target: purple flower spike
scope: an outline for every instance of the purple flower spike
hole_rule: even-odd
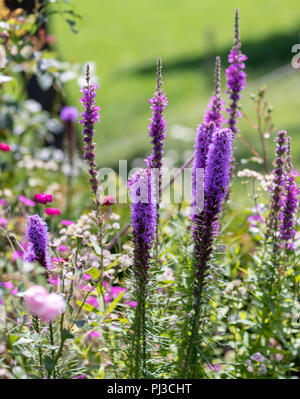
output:
[[[285,192],[283,196],[283,204],[282,211],[279,215],[279,219],[281,220],[280,233],[280,239],[284,242],[283,245],[286,249],[294,250],[294,245],[293,240],[296,233],[295,227],[296,223],[296,214],[298,206],[298,195],[300,190],[295,181],[295,178],[297,174],[293,167],[291,162],[290,147],[290,137],[288,137],[288,154],[287,158],[288,170],[285,179]]]
[[[153,197],[152,182],[152,177],[149,169],[140,170],[130,179],[129,184],[131,203],[131,220],[133,229],[134,251],[134,258],[135,272],[139,274],[144,271],[147,271],[149,267],[148,262],[150,257],[150,253],[155,235],[156,221],[156,202]]]
[[[196,274],[200,271],[207,268],[207,263],[210,257],[214,235],[214,231],[218,215],[221,210],[222,201],[226,195],[230,178],[230,168],[232,152],[232,144],[233,136],[230,129],[222,129],[216,131],[213,136],[212,142],[209,147],[204,177],[204,198],[203,211],[200,213],[194,213],[192,217],[194,224],[192,230],[195,243],[195,256]]]
[[[62,108],[60,115],[61,120],[68,123],[74,123],[78,118],[79,114],[77,108],[72,106],[66,106]]]
[[[215,72],[215,88],[206,112],[203,120],[207,123],[213,122],[217,128],[221,128],[223,123],[224,119],[221,113],[222,111],[222,106],[225,104],[223,100],[222,102],[221,95],[221,60],[219,56],[216,57]]]
[[[272,172],[273,176],[273,182],[271,194],[270,216],[269,223],[269,229],[274,231],[272,232],[276,234],[278,230],[278,219],[279,213],[283,205],[283,190],[285,179],[284,164],[286,160],[287,146],[287,132],[283,130],[278,132],[277,137],[275,141],[277,142],[276,153],[276,158],[274,164],[274,168]]]
[[[234,45],[230,52],[228,57],[228,61],[231,65],[227,68],[226,72],[227,84],[228,89],[227,92],[231,101],[230,106],[227,110],[229,117],[227,121],[229,127],[233,133],[238,133],[239,131],[237,127],[237,117],[240,117],[241,115],[238,109],[238,103],[241,97],[241,92],[246,86],[246,74],[243,70],[245,69],[245,65],[244,61],[248,58],[240,51],[241,44],[239,34],[239,11],[240,10],[236,9],[235,14],[235,34]]]
[[[157,65],[157,86],[156,91],[153,97],[149,102],[151,105],[152,111],[152,115],[151,122],[149,126],[149,135],[152,139],[151,143],[153,147],[151,155],[146,160],[147,166],[155,171],[155,176],[156,190],[158,194],[159,198],[159,203],[161,199],[161,188],[162,182],[161,171],[163,154],[164,140],[166,136],[166,122],[163,113],[168,103],[166,97],[163,93],[161,88],[162,80],[162,67],[161,60],[162,59],[158,58]]]
[[[197,133],[194,146],[194,158],[192,170],[192,208],[193,212],[199,213],[193,208],[196,206],[198,210],[201,208],[203,200],[203,182],[204,172],[206,167],[208,150],[213,138],[213,136],[216,130],[215,126],[213,122],[207,123],[203,122],[198,126]]]
[[[29,246],[25,257],[25,261],[32,262],[37,262],[46,269],[46,276],[48,280],[49,276],[48,271],[51,265],[49,254],[47,249],[48,239],[48,227],[46,222],[36,214],[28,217],[27,219],[26,234],[27,238],[29,242]]]
[[[100,117],[99,113],[100,107],[96,106],[96,101],[95,101],[97,86],[90,83],[89,65],[87,68],[87,76],[86,74],[87,86],[80,90],[83,94],[81,102],[84,107],[84,112],[81,114],[82,118],[79,123],[80,123],[84,126],[83,134],[84,138],[83,140],[85,144],[83,148],[84,152],[84,158],[89,165],[90,182],[93,191],[96,195],[99,182],[97,178],[97,174],[94,150],[95,146],[93,142],[93,137],[95,133],[94,124],[99,121]]]

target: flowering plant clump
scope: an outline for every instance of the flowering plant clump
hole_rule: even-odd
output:
[[[61,0],[37,2],[32,10],[10,9],[0,0],[0,62],[6,62],[0,73],[0,254],[0,379],[127,379],[136,378],[159,379],[295,379],[299,377],[299,270],[300,242],[298,209],[300,188],[297,158],[297,137],[288,137],[294,132],[274,125],[272,111],[263,86],[252,97],[256,120],[241,110],[242,92],[253,75],[247,71],[239,33],[239,13],[236,9],[234,46],[229,52],[226,74],[227,90],[221,94],[221,66],[229,50],[216,56],[215,71],[206,70],[206,78],[215,78],[213,95],[206,93],[205,101],[184,108],[185,90],[180,89],[180,96],[176,99],[172,65],[166,62],[164,92],[162,88],[162,59],[157,59],[156,88],[150,103],[152,115],[148,129],[137,135],[141,147],[130,146],[132,171],[105,169],[106,154],[117,164],[117,155],[126,149],[127,136],[109,146],[113,134],[115,120],[108,126],[110,101],[101,85],[99,92],[92,62],[82,67],[57,60],[46,27],[48,18],[57,12],[68,16],[67,23],[75,30],[76,12],[70,1]],[[77,78],[82,109],[68,105],[64,83]],[[124,103],[124,109],[113,108],[117,121],[124,112],[131,130],[128,106]],[[173,119],[188,120],[198,120],[198,126],[184,127]],[[97,133],[101,100],[105,105]],[[176,101],[180,103],[181,115],[174,112]],[[254,50],[248,46],[250,67]],[[208,105],[199,117],[200,104]],[[248,143],[247,122],[252,130]],[[175,148],[177,140],[181,140],[180,151]],[[167,105],[170,113],[167,120],[165,113]]]

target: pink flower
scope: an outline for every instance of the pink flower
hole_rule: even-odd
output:
[[[30,199],[23,196],[24,195],[19,195],[18,199],[26,206],[30,206],[31,207],[35,206],[35,202]]]
[[[11,149],[9,145],[5,143],[0,142],[0,150],[5,152],[9,152]]]
[[[68,247],[64,245],[59,245],[58,249],[60,252],[64,252],[68,250]]]
[[[108,206],[114,204],[116,201],[114,197],[109,195],[109,196],[104,197],[102,201],[102,205]]]
[[[74,224],[74,222],[70,220],[62,220],[59,222],[63,225],[68,226]]]
[[[87,273],[85,273],[82,278],[83,278],[83,280],[87,281],[92,280],[92,276]]]
[[[98,300],[93,296],[90,296],[86,302],[86,303],[91,305],[96,308],[99,306]]]
[[[14,286],[12,282],[8,281],[6,282],[1,282],[0,285],[4,287],[5,287],[5,288],[10,290],[14,288]]]
[[[1,226],[6,227],[8,223],[8,219],[4,218],[0,216],[0,225],[3,225]]]
[[[57,274],[53,276],[48,279],[49,284],[51,284],[53,286],[59,286],[60,282],[60,279],[59,274]]]
[[[124,302],[124,304],[134,308],[136,308],[137,304],[137,302],[135,301],[131,301],[127,302]]]
[[[46,204],[52,202],[53,198],[52,195],[49,194],[49,195],[42,193],[40,194],[35,194],[34,199],[35,202],[37,203]]]
[[[124,291],[128,291],[127,290],[126,288],[118,287],[111,287],[111,295],[114,300],[117,296],[118,297],[119,294]]]
[[[92,331],[88,333],[88,340],[91,341],[94,339],[96,339],[100,337],[101,335],[102,334],[98,331]]]
[[[47,296],[44,306],[41,311],[40,317],[43,321],[47,322],[51,322],[55,320],[59,315],[65,311],[65,302],[64,298],[60,295],[55,293],[52,293]]]
[[[53,215],[60,215],[61,213],[61,211],[59,209],[55,208],[46,208],[45,211],[46,214],[50,216]]]
[[[31,287],[24,293],[24,300],[30,313],[31,313],[37,316],[41,316],[48,294],[47,290],[43,287],[41,286],[35,285]]]
[[[221,370],[220,365],[218,364],[210,364],[206,367],[210,370],[220,372]]]
[[[64,312],[65,308],[65,303],[64,299],[61,295],[53,293],[49,294],[45,288],[41,286],[34,285],[27,290],[24,294],[24,299],[28,309],[30,313],[39,317],[45,322],[51,322],[56,319],[58,315]]]

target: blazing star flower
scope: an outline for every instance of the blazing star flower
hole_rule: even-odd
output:
[[[46,272],[46,277],[49,278],[49,269],[51,265],[49,254],[47,249],[48,239],[48,227],[45,221],[36,214],[28,217],[27,219],[26,234],[29,242],[29,246],[25,257],[25,261],[32,262],[38,262],[45,268]]]
[[[208,123],[202,122],[198,127],[197,133],[194,146],[194,158],[192,170],[192,210],[194,213],[201,210],[203,199],[203,179],[206,166],[207,162],[207,158],[208,150],[213,138],[213,136],[216,130],[214,123],[211,122],[207,124]]]
[[[215,131],[213,139],[208,151],[204,179],[204,196],[203,211],[200,213],[196,211],[192,216],[193,224],[192,232],[195,242],[195,260],[196,268],[200,270],[207,267],[207,263],[211,254],[215,228],[217,217],[221,209],[222,202],[227,192],[230,176],[229,174],[230,168],[232,149],[232,132],[228,129],[223,129]]]
[[[285,173],[284,186],[285,190],[282,199],[282,209],[278,216],[281,221],[280,230],[280,238],[283,242],[283,247],[290,250],[294,250],[294,244],[293,240],[296,233],[295,227],[296,223],[296,216],[298,205],[298,196],[300,189],[297,185],[295,179],[297,173],[294,169],[292,164],[291,153],[291,138],[288,136],[287,157],[286,161],[287,165],[287,172]]]
[[[89,166],[90,181],[92,189],[96,196],[99,182],[97,178],[97,174],[94,150],[95,146],[93,142],[93,138],[95,133],[94,124],[99,121],[100,117],[99,113],[100,107],[96,105],[95,96],[96,98],[96,90],[99,88],[95,85],[90,83],[89,66],[87,69],[87,85],[80,91],[84,94],[81,100],[80,99],[82,105],[84,106],[84,112],[81,114],[82,118],[79,123],[83,124],[83,140],[85,144],[83,148],[84,152],[84,158],[87,162]]]
[[[284,169],[285,159],[287,151],[287,132],[283,130],[278,132],[276,140],[277,144],[276,151],[276,158],[274,164],[274,168],[272,172],[273,178],[273,184],[271,190],[271,203],[270,208],[269,229],[277,233],[278,227],[278,219],[279,213],[283,205],[283,190],[285,182],[285,174]]]
[[[47,195],[49,194],[40,193],[42,194],[35,194],[34,199],[35,202],[37,203],[46,204],[52,202],[53,198],[52,195]]]
[[[227,84],[228,89],[227,92],[231,101],[230,106],[227,110],[229,114],[229,118],[227,122],[229,127],[233,133],[238,133],[239,131],[237,127],[237,120],[236,118],[241,116],[241,115],[238,109],[238,103],[241,97],[241,92],[246,86],[246,74],[243,70],[245,69],[245,65],[244,61],[248,58],[240,52],[241,44],[239,34],[239,12],[236,8],[235,15],[235,32],[234,45],[230,52],[228,57],[228,61],[231,65],[227,68],[226,72]]]
[[[60,115],[61,120],[68,123],[73,123],[78,119],[79,113],[76,107],[70,106],[66,106],[62,108]]]
[[[149,102],[151,104],[152,112],[152,117],[151,122],[149,126],[149,135],[152,139],[151,143],[153,147],[151,155],[145,160],[149,168],[154,169],[154,173],[158,175],[155,178],[156,189],[158,200],[157,204],[158,206],[161,198],[161,194],[162,176],[161,177],[162,160],[164,152],[163,150],[164,144],[164,140],[166,136],[166,122],[163,114],[166,107],[168,103],[166,97],[163,93],[161,88],[161,84],[162,78],[161,71],[162,67],[160,58],[158,58],[157,71],[157,86],[156,91],[153,97]],[[159,212],[159,209],[156,210]]]
[[[50,216],[56,215],[60,215],[61,213],[61,211],[59,209],[55,208],[46,208],[45,211],[46,214]]]
[[[4,152],[8,152],[12,149],[11,148],[8,144],[0,142],[0,150]]]
[[[30,199],[25,197],[21,195],[19,195],[18,199],[26,206],[32,207],[35,206],[35,202]]]
[[[155,201],[152,195],[152,184],[151,173],[149,169],[144,170],[140,170],[130,179],[129,184],[131,203],[131,219],[133,230],[134,252],[134,261],[135,271],[139,273],[147,271],[149,267],[148,263],[150,256],[150,252],[155,235],[156,220],[155,205]]]
[[[213,95],[208,106],[204,117],[204,121],[208,124],[211,122],[215,123],[216,128],[221,128],[223,123],[224,119],[221,113],[222,111],[222,107],[225,103],[221,100],[221,60],[219,56],[216,57],[215,72],[215,87]]]

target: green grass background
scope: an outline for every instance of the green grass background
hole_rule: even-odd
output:
[[[166,115],[169,131],[173,125],[178,124],[194,129],[201,121],[213,88],[213,63],[216,55],[221,55],[223,67],[222,75],[223,87],[225,92],[225,69],[227,65],[227,54],[232,45],[234,9],[238,6],[240,10],[240,26],[243,52],[250,58],[247,63],[248,85],[242,100],[243,110],[253,116],[250,95],[266,82],[268,99],[274,107],[274,121],[277,129],[286,129],[293,138],[293,154],[296,165],[300,164],[300,141],[299,137],[300,117],[300,71],[288,67],[282,72],[276,72],[279,68],[290,64],[293,55],[291,51],[292,45],[300,41],[300,16],[299,1],[295,0],[252,0],[228,1],[212,0],[207,1],[192,0],[73,0],[77,12],[83,16],[83,23],[78,26],[79,34],[73,34],[67,24],[59,16],[52,20],[51,30],[57,37],[56,47],[62,59],[74,62],[96,62],[100,85],[97,101],[101,108],[101,121],[98,125],[96,137],[99,166],[117,167],[119,158],[131,160],[136,157],[144,157],[150,149],[150,141],[146,134],[151,114],[147,100],[152,97],[155,86],[155,63],[158,55],[163,58],[163,86],[169,101]],[[180,158],[185,150],[193,150],[193,137],[187,141],[175,139],[168,135],[166,150],[177,149]],[[242,120],[239,128],[255,148],[260,148],[257,133]],[[68,102],[79,107],[79,93],[76,84],[67,84]],[[237,142],[236,158],[246,157],[248,153],[243,144]]]

